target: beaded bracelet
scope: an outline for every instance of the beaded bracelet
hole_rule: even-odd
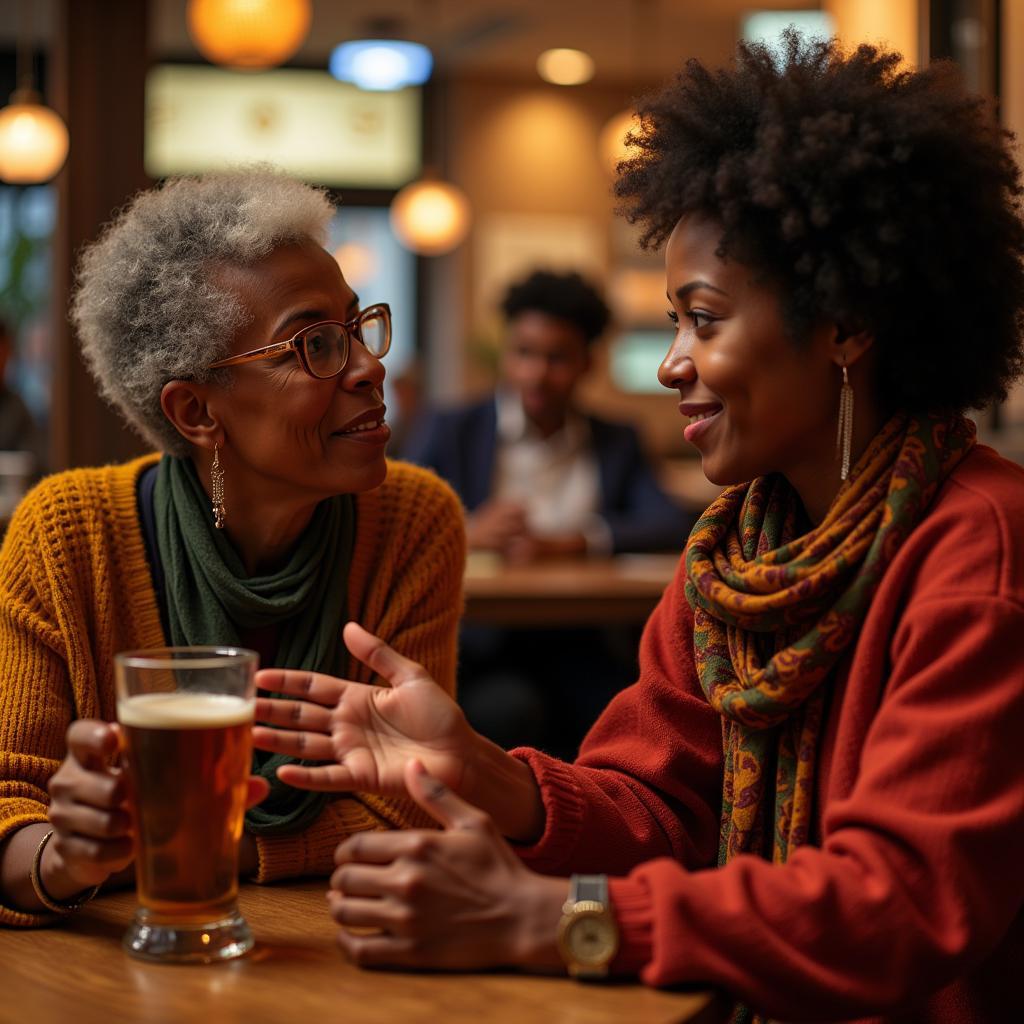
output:
[[[40,869],[44,849],[54,833],[52,829],[44,835],[37,848],[30,871],[30,880],[36,896],[42,905],[52,913],[66,915],[78,909],[97,895],[101,887],[97,885],[72,900],[61,902],[53,899],[46,891],[41,880]]]

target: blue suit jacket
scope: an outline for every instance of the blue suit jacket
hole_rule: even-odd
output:
[[[695,517],[679,507],[659,486],[643,453],[636,433],[631,427],[587,416],[595,459],[598,466],[601,498],[599,512],[610,528],[614,552],[682,551]],[[452,485],[469,511],[475,509],[491,496],[497,437],[497,413],[493,398],[469,406],[430,414],[416,425],[402,452],[402,457],[432,469]]]

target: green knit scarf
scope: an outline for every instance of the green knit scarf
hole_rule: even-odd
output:
[[[242,561],[222,531],[215,529],[208,499],[191,460],[164,456],[159,463],[154,495],[157,546],[164,572],[169,636],[172,645],[240,645],[240,631],[275,625],[280,627],[278,648],[273,666],[335,674],[341,669],[341,629],[346,617],[346,590],[355,532],[355,504],[350,494],[322,501],[282,569],[270,575],[247,576]],[[297,790],[277,780],[278,766],[299,761],[287,756],[256,751],[253,772],[266,778],[272,788],[266,801],[246,812],[246,830],[259,834],[278,834],[299,831],[319,815],[328,796]]]

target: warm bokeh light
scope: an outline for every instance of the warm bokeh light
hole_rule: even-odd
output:
[[[463,192],[449,183],[435,180],[421,180],[408,185],[397,194],[390,208],[390,219],[393,230],[403,246],[420,255],[441,255],[453,249],[465,238],[470,226],[470,208],[468,200]]]
[[[289,59],[300,47],[309,31],[312,13],[310,0],[189,0],[187,18],[190,35],[203,56],[214,63],[241,69],[259,69],[273,67]]]
[[[545,51],[537,58],[537,71],[543,79],[553,84],[569,86],[582,84],[593,78],[595,67],[593,59],[586,53],[580,50],[565,48],[556,48]]]
[[[626,144],[625,140],[628,132],[637,128],[638,124],[634,117],[634,111],[629,109],[620,112],[612,117],[605,125],[601,132],[598,143],[601,162],[611,176],[615,176],[618,163],[635,154]]]
[[[919,6],[919,0],[823,0],[821,6],[834,25],[834,30],[845,46],[852,47],[864,42],[875,44],[881,43],[904,55],[904,70],[913,67],[919,62]]]
[[[0,178],[11,184],[36,184],[47,181],[55,175],[63,165],[69,148],[69,137],[67,127],[56,112],[40,103],[38,95],[21,91],[13,95],[11,104],[0,110]]]
[[[338,264],[346,281],[352,289],[357,291],[364,286],[373,278],[377,271],[377,261],[374,253],[367,245],[352,241],[343,243],[336,248],[333,253],[334,258]]]

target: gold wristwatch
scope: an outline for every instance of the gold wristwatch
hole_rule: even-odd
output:
[[[619,931],[610,905],[608,879],[606,875],[571,875],[569,896],[563,907],[558,933],[558,948],[572,977],[583,980],[594,980],[606,977],[619,945]]]

